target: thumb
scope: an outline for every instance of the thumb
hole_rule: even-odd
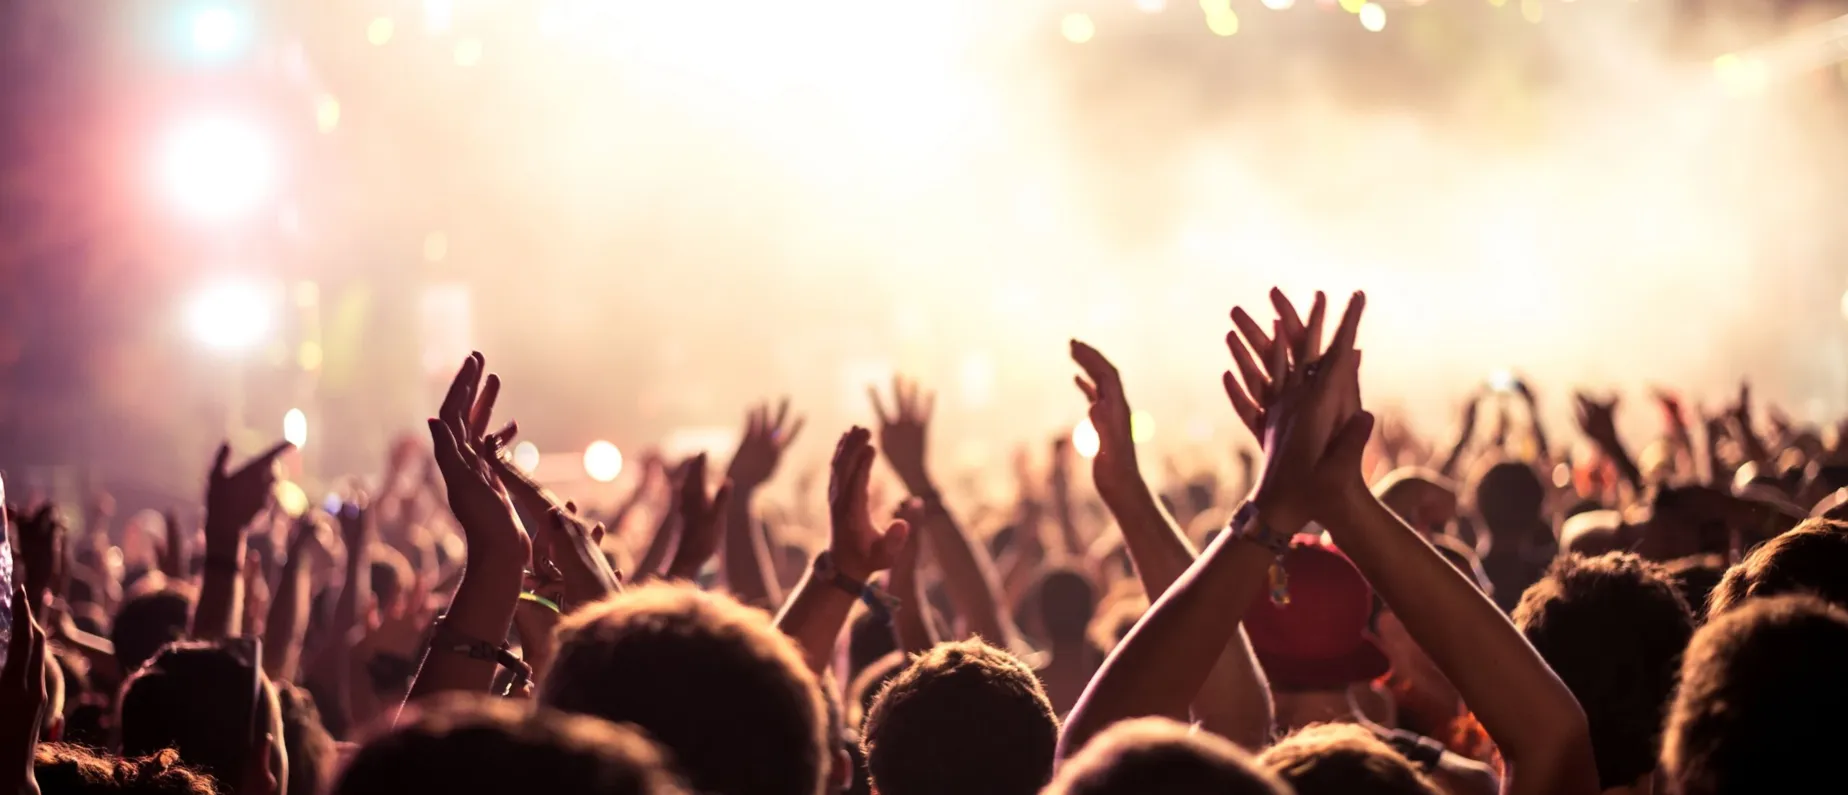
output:
[[[1338,433],[1333,436],[1324,454],[1324,460],[1345,470],[1350,469],[1359,470],[1364,451],[1375,424],[1375,417],[1369,412],[1362,410],[1351,416]]]
[[[212,472],[214,477],[221,479],[227,476],[227,466],[231,448],[229,442],[222,442],[216,452],[213,465]]]
[[[890,559],[895,559],[904,547],[910,535],[911,529],[909,522],[903,519],[894,519],[888,526],[878,542],[882,555]]]

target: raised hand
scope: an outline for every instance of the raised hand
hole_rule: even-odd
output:
[[[489,434],[486,430],[501,385],[498,375],[484,373],[485,363],[481,353],[473,353],[463,362],[444,399],[437,418],[428,419],[437,464],[447,493],[448,505],[463,528],[470,558],[513,560],[523,565],[530,555],[531,541],[515,514],[488,463],[502,443],[502,439],[511,436],[515,427],[511,424],[499,434]]]
[[[1131,425],[1131,413],[1118,371],[1101,353],[1086,343],[1073,339],[1070,344],[1071,356],[1086,375],[1074,377],[1075,383],[1090,403],[1088,416],[1100,439],[1098,451],[1092,462],[1094,483],[1100,495],[1114,495],[1127,489],[1143,487],[1135,451]]]
[[[881,531],[874,520],[869,507],[868,489],[871,470],[878,451],[871,444],[871,431],[856,426],[841,437],[832,460],[829,487],[830,523],[830,553],[840,573],[864,584],[874,573],[890,568],[898,558],[910,531],[910,525],[904,519],[895,519]]]
[[[680,541],[667,571],[670,578],[692,579],[716,552],[723,537],[725,516],[732,493],[732,485],[727,481],[709,496],[707,489],[707,454],[701,453],[685,463],[678,474],[679,490],[675,506],[681,521]]]
[[[603,525],[577,515],[575,503],[563,502],[512,464],[507,456],[497,454],[490,459],[490,464],[515,506],[536,522],[531,567],[534,572],[555,572],[562,581],[567,603],[573,606],[589,603],[621,590],[619,580],[599,547],[606,530]]]
[[[1588,438],[1601,445],[1607,446],[1616,442],[1618,438],[1615,426],[1615,412],[1619,399],[1612,398],[1603,402],[1583,393],[1575,395],[1576,403],[1575,415],[1580,428]]]
[[[0,772],[9,787],[17,787],[19,792],[35,795],[40,792],[33,773],[33,761],[48,699],[46,671],[46,633],[36,620],[25,587],[18,586],[12,595],[12,624],[10,641],[6,650],[4,668],[0,670]]]
[[[804,419],[799,416],[791,418],[789,414],[790,402],[786,397],[777,406],[774,415],[767,403],[752,408],[748,413],[745,433],[728,467],[727,476],[735,489],[748,492],[769,480],[779,464],[784,453],[803,429]]]
[[[922,391],[916,382],[895,375],[893,383],[894,411],[888,412],[876,388],[869,386],[869,393],[879,424],[878,441],[890,465],[913,495],[922,495],[934,492],[927,465],[927,431],[934,408],[934,393]]]
[[[184,578],[188,575],[186,571],[187,549],[185,532],[176,512],[171,509],[162,512],[163,526],[165,537],[163,543],[159,550],[159,567],[162,572],[171,578]]]
[[[1228,333],[1226,341],[1238,372],[1225,371],[1222,384],[1236,412],[1261,446],[1266,445],[1267,407],[1278,400],[1291,363],[1306,364],[1320,348],[1326,305],[1326,295],[1317,291],[1307,322],[1301,320],[1294,307],[1279,289],[1272,288],[1270,299],[1279,316],[1268,336],[1248,312],[1237,306],[1230,313],[1236,329]]]
[[[285,452],[293,449],[293,445],[285,441],[276,445],[234,471],[228,471],[227,466],[231,450],[229,444],[222,444],[217,451],[209,478],[206,496],[206,534],[209,554],[213,552],[211,548],[232,541],[241,541],[243,532],[269,502],[275,481],[274,465],[277,458]]]

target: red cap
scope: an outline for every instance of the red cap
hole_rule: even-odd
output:
[[[1287,575],[1288,605],[1280,606],[1273,602],[1268,588],[1260,593],[1243,621],[1254,651],[1272,685],[1281,690],[1338,690],[1354,683],[1374,680],[1391,669],[1388,659],[1367,633],[1374,601],[1370,586],[1344,554],[1312,537],[1299,535],[1281,560]]]

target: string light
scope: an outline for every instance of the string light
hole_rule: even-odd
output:
[[[388,43],[393,37],[395,30],[394,21],[389,17],[380,16],[372,20],[367,27],[367,41],[373,45],[380,46]]]
[[[1065,15],[1061,20],[1060,29],[1064,38],[1074,44],[1083,44],[1089,42],[1094,36],[1096,31],[1095,24],[1088,14],[1075,12]]]
[[[1358,14],[1367,2],[1367,0],[1339,0],[1339,6],[1345,11],[1352,14]]]
[[[1210,31],[1219,36],[1228,37],[1236,34],[1239,29],[1239,19],[1235,12],[1228,9],[1208,14],[1207,24]]]
[[[1361,8],[1358,14],[1361,25],[1367,30],[1373,32],[1380,32],[1386,26],[1386,13],[1384,8],[1375,2],[1367,2]]]
[[[1262,4],[1267,8],[1273,10],[1284,10],[1293,6],[1295,0],[1262,0]]]

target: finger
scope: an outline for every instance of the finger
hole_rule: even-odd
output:
[[[854,462],[848,491],[849,507],[854,517],[865,516],[869,511],[870,476],[877,453],[876,449],[869,443],[859,448]]]
[[[225,479],[228,475],[227,466],[231,449],[228,442],[223,442],[219,447],[215,455],[211,472],[215,479]]]
[[[1235,364],[1243,381],[1245,389],[1253,402],[1263,402],[1270,387],[1270,379],[1266,377],[1252,356],[1252,348],[1248,348],[1247,341],[1240,339],[1240,332],[1234,331],[1227,334],[1227,345],[1233,356]]]
[[[891,561],[897,559],[906,545],[911,533],[911,527],[908,521],[901,519],[894,519],[887,526],[877,543],[879,558],[889,566]]]
[[[1232,312],[1232,320],[1250,346],[1253,353],[1261,360],[1268,360],[1273,341],[1247,312],[1241,307],[1235,307]]]
[[[786,447],[792,444],[805,426],[806,417],[801,416],[797,416],[783,435],[780,441],[781,445]]]
[[[1310,313],[1305,325],[1302,339],[1298,347],[1298,361],[1312,361],[1320,356],[1326,308],[1326,293],[1318,290],[1315,294]]]
[[[471,441],[479,438],[486,433],[501,386],[499,374],[488,374],[470,411],[468,422],[468,437]]]
[[[706,485],[707,469],[707,457],[706,453],[699,453],[690,465],[687,476],[682,488],[682,496],[685,503],[694,506],[703,506],[707,497]]]
[[[1345,468],[1360,468],[1364,451],[1375,423],[1374,416],[1369,412],[1361,411],[1354,414],[1331,439],[1324,455],[1333,465]]]
[[[1094,383],[1103,386],[1119,380],[1119,373],[1111,362],[1092,346],[1077,340],[1071,340],[1071,355],[1074,360]]]
[[[493,449],[505,448],[518,435],[519,427],[516,421],[510,421],[499,430],[489,436],[488,440]]]
[[[1347,304],[1342,318],[1331,340],[1324,358],[1332,358],[1338,361],[1350,355],[1355,346],[1360,320],[1366,304],[1365,292],[1355,291]]]
[[[1296,383],[1300,380],[1300,373],[1292,373],[1288,362],[1288,346],[1283,342],[1282,329],[1282,321],[1273,321],[1273,330],[1277,335],[1271,348],[1266,364],[1271,382],[1271,398],[1281,393],[1286,386]]]
[[[789,414],[790,404],[790,399],[784,396],[779,403],[777,412],[773,421],[770,426],[773,431],[781,431],[784,427]]]
[[[470,354],[460,366],[447,391],[439,409],[438,416],[441,420],[452,427],[452,433],[463,428],[466,415],[472,408],[474,392],[478,384],[480,371],[475,354]]]
[[[900,418],[910,417],[911,409],[911,403],[907,381],[902,375],[895,373],[893,377],[893,386],[895,406],[895,411]]]
[[[733,494],[733,485],[729,479],[725,479],[719,487],[712,500],[711,514],[715,516],[722,516],[726,514]]]
[[[876,386],[868,385],[868,394],[875,412],[876,417],[882,426],[890,424],[890,420]]]
[[[457,477],[468,468],[461,455],[457,441],[449,425],[436,418],[427,419],[431,434],[435,458],[446,483]]]
[[[48,677],[45,658],[47,643],[47,635],[43,627],[32,617],[28,606],[28,624],[24,625],[27,630],[25,639],[28,651],[25,668],[26,684],[42,703],[48,694]],[[19,633],[20,625],[16,625],[14,632],[15,643],[21,639]]]
[[[920,423],[927,422],[933,416],[936,394],[934,391],[923,393],[922,400],[922,404],[917,414],[916,418]]]
[[[1230,371],[1226,371],[1221,379],[1228,397],[1240,419],[1253,434],[1261,438],[1262,434],[1259,409],[1253,400],[1249,397]]]
[[[1088,402],[1095,404],[1099,399],[1096,387],[1086,380],[1084,376],[1074,374],[1073,378],[1075,383],[1084,395]]]
[[[1273,287],[1269,294],[1271,302],[1279,317],[1280,331],[1275,340],[1289,349],[1299,348],[1305,336],[1302,320],[1293,304],[1280,289]],[[1299,357],[1298,361],[1305,361]]]

